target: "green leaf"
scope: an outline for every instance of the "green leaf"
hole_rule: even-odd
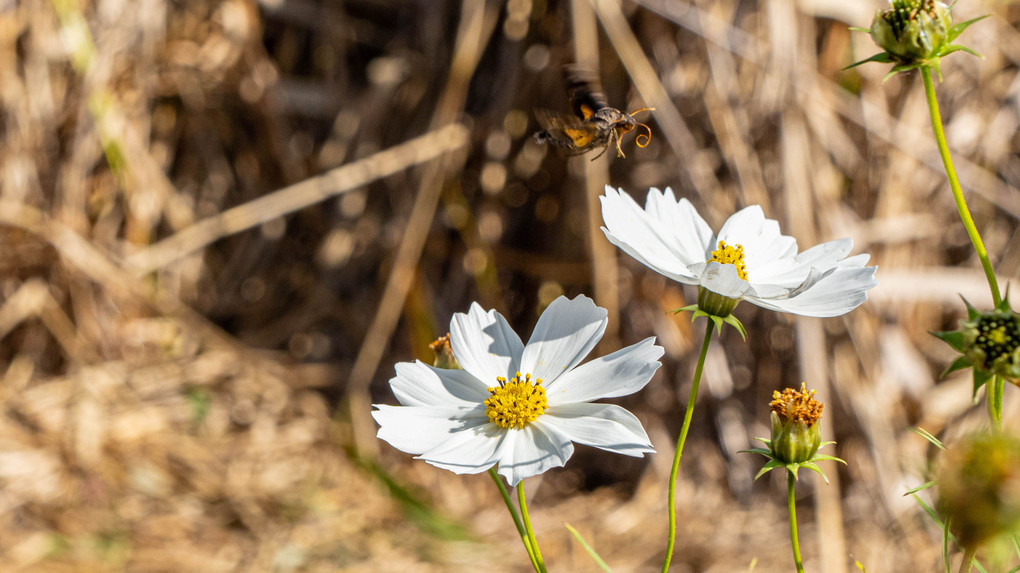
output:
[[[611,569],[597,553],[583,538],[579,532],[568,523],[564,522],[565,526],[572,535],[573,535],[601,569],[607,573],[611,573]]]
[[[915,428],[911,427],[910,430],[922,437],[934,445],[941,450],[945,451],[945,447],[939,439],[926,430],[922,428]]]
[[[929,488],[933,486],[937,483],[935,480],[933,480],[926,483],[916,487],[909,490],[903,494],[904,496],[911,495]]]
[[[894,61],[888,52],[881,52],[866,59],[854,63],[843,68],[842,71],[845,71],[867,63],[875,62],[880,63],[891,63]]]
[[[770,450],[763,448],[751,448],[753,449],[739,450],[738,453],[754,453],[764,455],[771,458],[772,454]]]

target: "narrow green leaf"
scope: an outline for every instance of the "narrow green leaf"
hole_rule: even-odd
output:
[[[926,430],[922,428],[918,427],[918,428],[911,427],[910,430],[922,437],[934,445],[941,450],[945,451],[945,447],[939,439]]]
[[[848,30],[852,31],[868,33],[870,34],[870,29],[866,28],[859,27],[853,26],[849,26]]]
[[[929,488],[933,486],[937,483],[935,480],[933,480],[926,483],[916,487],[909,490],[903,494],[904,496],[911,495]]]
[[[607,573],[612,573],[611,569],[597,553],[583,538],[579,532],[568,523],[564,522],[565,526],[571,534],[572,534],[601,569]]]
[[[842,463],[845,465],[848,465],[846,461],[842,459],[837,457],[820,454],[816,454],[812,459],[811,462],[824,461],[834,461]]]
[[[964,22],[957,23],[951,26],[948,31],[948,42],[952,42],[970,26],[973,24],[990,16],[990,13]]]

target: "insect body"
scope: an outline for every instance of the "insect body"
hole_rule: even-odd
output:
[[[638,135],[636,142],[639,147],[645,147],[649,143],[651,131],[648,126],[637,122],[633,116],[642,111],[649,111],[655,108],[643,108],[629,114],[609,106],[604,96],[598,88],[593,75],[577,67],[568,67],[565,71],[565,83],[570,96],[574,116],[564,116],[548,110],[536,109],[536,116],[543,129],[535,134],[536,141],[557,147],[569,155],[582,154],[594,149],[603,149],[592,160],[602,156],[611,144],[615,145],[619,157],[626,157],[620,146],[621,137],[638,126],[644,127],[648,133]]]

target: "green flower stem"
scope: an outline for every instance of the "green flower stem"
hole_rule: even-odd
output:
[[[665,557],[661,573],[667,573],[675,544],[676,526],[675,488],[683,449],[690,426],[695,402],[707,352],[711,339],[713,320],[706,319],[706,330],[689,397],[680,434],[677,443],[669,481],[668,500],[669,533]]]
[[[923,66],[920,71],[923,80],[933,131],[946,172],[959,214],[984,270],[992,295],[993,301],[996,306],[1001,302],[1001,296],[993,268],[982,240],[977,230],[968,208],[954,167],[946,140],[932,78],[933,69]]]
[[[793,473],[788,471],[788,508],[790,528],[790,536],[793,554],[797,572],[804,573],[800,551],[796,517],[795,492],[795,487],[796,479]]]
[[[523,484],[523,481],[516,485],[521,515],[526,532],[528,542],[532,551],[533,559],[533,565],[537,573],[547,573],[547,571],[538,546],[531,523],[527,508]]]
[[[990,383],[986,385],[987,399],[990,419],[995,430],[1001,430],[1002,422],[1002,410],[1005,379],[999,376],[994,376]]]
[[[512,518],[531,561],[536,570],[538,570],[538,565],[526,531],[522,523],[508,491],[502,480],[496,472],[495,467],[488,469],[488,473],[496,485],[505,504]]]
[[[933,130],[940,154],[960,217],[984,270],[991,292],[994,304],[998,306],[1002,299],[993,268],[982,240],[969,211],[954,167],[946,140],[932,77],[933,69],[923,66],[920,70],[922,77]],[[1001,427],[1002,396],[1005,382],[999,377],[995,377],[992,384],[988,386],[987,395],[990,419],[997,430]]]
[[[972,569],[973,564],[976,553],[976,547],[973,547],[966,550],[964,554],[963,559],[960,566],[959,573],[970,573]]]

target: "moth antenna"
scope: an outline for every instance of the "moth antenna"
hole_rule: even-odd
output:
[[[628,114],[632,116],[638,113],[646,111],[653,111],[657,109],[653,107],[648,107],[650,108],[642,108],[634,111]]]
[[[635,142],[639,148],[643,148],[649,145],[651,137],[651,130],[649,126],[645,124],[641,123],[637,123],[638,126],[645,128],[647,133],[636,135]],[[642,143],[642,137],[645,138]]]

